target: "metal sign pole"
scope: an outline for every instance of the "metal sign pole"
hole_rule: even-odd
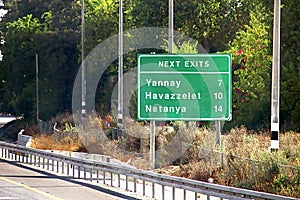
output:
[[[173,0],[169,0],[169,23],[168,40],[168,51],[171,55],[173,52],[173,40],[174,30],[173,23],[174,25],[173,14]],[[151,120],[150,123],[150,130],[151,128],[150,137],[150,163],[151,169],[154,169],[155,167],[155,120]]]
[[[36,118],[38,124],[39,122],[39,81],[38,77],[39,73],[39,68],[38,64],[39,64],[38,60],[38,56],[37,52],[35,56],[36,58],[36,64],[35,62],[36,66],[36,105],[37,103],[36,108]]]
[[[87,114],[86,109],[86,71],[84,59],[85,55],[85,19],[84,12],[85,14],[84,0],[82,0],[81,15],[81,46],[82,50],[81,54],[82,62],[82,106],[82,120],[84,121],[86,117]]]
[[[169,36],[168,34],[169,39],[168,48],[169,53],[172,54],[173,52],[173,41],[174,29],[173,25],[174,27],[173,12],[173,0],[169,0],[169,34],[168,32]]]
[[[274,18],[273,39],[273,45],[272,78],[272,84],[271,105],[271,144],[270,149],[273,150],[278,150],[279,148],[279,105],[280,107],[279,99],[280,93],[279,89],[280,81],[280,10],[281,0],[274,0]]]
[[[221,121],[217,120],[219,121],[215,121],[216,131],[216,144],[220,145],[221,143]]]
[[[3,56],[1,50],[0,51],[0,61],[4,60],[3,59]]]
[[[153,121],[150,121],[150,167],[151,169],[155,169],[155,121],[151,120]]]
[[[123,127],[123,11],[122,0],[119,0],[119,59],[118,82],[118,122],[118,126],[121,130]]]

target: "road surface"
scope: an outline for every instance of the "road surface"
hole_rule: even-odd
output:
[[[50,200],[48,199],[57,200],[80,200],[84,199],[93,200],[109,200],[140,199],[144,199],[144,198],[135,196],[125,191],[118,189],[94,184],[90,182],[56,174],[53,174],[28,165],[19,164],[15,162],[0,159],[0,200],[4,199],[7,200]]]

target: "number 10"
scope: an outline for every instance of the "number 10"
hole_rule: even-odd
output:
[[[214,92],[215,99],[223,99],[223,93],[221,92],[216,92],[215,94]]]

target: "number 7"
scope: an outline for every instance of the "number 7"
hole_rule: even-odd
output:
[[[219,84],[219,86],[221,86],[223,82],[222,78],[221,80],[218,80]]]

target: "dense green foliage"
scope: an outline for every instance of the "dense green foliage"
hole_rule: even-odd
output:
[[[5,16],[1,25],[5,40],[5,44],[1,48],[4,55],[4,60],[1,64],[0,72],[1,82],[0,91],[1,97],[0,110],[18,114],[24,114],[25,118],[29,120],[35,119],[36,111],[36,55],[38,55],[39,74],[40,118],[46,121],[58,113],[71,109],[71,94],[74,78],[77,72],[78,49],[77,48],[79,36],[77,29],[79,24],[74,24],[74,17],[70,18],[69,14],[78,15],[72,9],[74,2],[57,1],[50,4],[40,1],[30,1],[30,3],[22,1],[10,1],[5,3],[7,9],[11,11]]]
[[[0,34],[5,40],[5,44],[0,46],[4,59],[0,64],[0,111],[5,111],[16,114],[24,114],[26,119],[34,121],[36,113],[36,54],[39,59],[39,79],[40,119],[47,120],[62,112],[71,112],[71,103],[73,83],[81,62],[81,0],[54,0],[50,2],[39,0],[6,0],[4,8],[9,11],[0,22],[1,30]],[[270,92],[270,82],[272,46],[273,1],[269,0],[260,1],[252,0],[179,0],[174,2],[174,29],[196,40],[208,52],[232,52],[234,61],[233,92],[233,121],[227,124],[228,126],[245,125],[250,128],[269,128]],[[299,33],[300,21],[300,9],[298,0],[282,0],[281,61],[281,122],[284,129],[300,129],[300,93],[299,76],[300,58],[298,54],[300,43]],[[114,35],[118,34],[118,0],[85,0],[85,47],[86,55],[101,42]],[[157,1],[123,0],[124,30],[128,30],[142,27],[168,27],[168,1]],[[111,88],[107,89],[103,88],[104,83],[109,76],[117,74],[116,60],[99,84],[99,91],[96,100],[98,111],[103,112],[111,92]],[[124,62],[125,71],[135,67],[136,51],[125,55]],[[185,42],[183,49],[191,49]]]
[[[269,110],[270,100],[270,91],[271,57],[270,53],[271,45],[269,29],[268,23],[270,25],[269,11],[264,8],[261,4],[257,4],[257,9],[250,12],[250,23],[244,26],[244,28],[238,31],[234,40],[229,44],[230,48],[229,53],[232,53],[233,57],[233,96],[234,122],[236,125],[245,124],[249,127],[263,128],[267,126],[270,114]]]

